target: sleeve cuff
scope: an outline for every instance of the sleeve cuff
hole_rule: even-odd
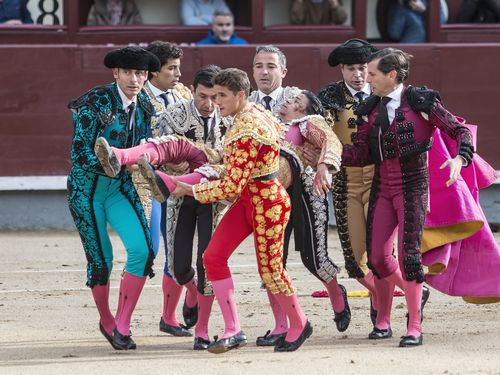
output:
[[[467,160],[464,156],[460,155],[459,155],[462,160],[462,165],[463,163],[462,167],[467,167],[469,164]]]
[[[193,185],[192,188],[192,193],[195,200],[198,200],[198,198],[196,194],[196,188],[195,190],[196,185]]]

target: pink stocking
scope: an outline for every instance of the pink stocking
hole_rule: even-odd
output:
[[[340,288],[336,278],[334,277],[330,282],[326,283],[324,282],[325,287],[327,288],[329,297],[332,307],[334,311],[335,312],[339,313],[343,311],[345,307],[342,291]]]
[[[307,319],[301,308],[297,298],[296,293],[289,296],[282,293],[278,293],[273,295],[286,313],[288,318],[290,322],[290,327],[287,333],[285,340],[288,342],[292,342],[296,341],[304,329],[307,322]]]
[[[409,316],[409,322],[406,335],[409,336],[413,336],[417,337],[421,335],[421,306],[423,287],[423,283],[418,283],[414,280],[412,281],[408,281],[404,280],[404,288],[405,296],[408,308]]]
[[[195,337],[200,337],[206,340],[209,340],[208,331],[208,324],[211,311],[214,299],[214,296],[205,296],[199,292],[197,293],[198,309],[198,319],[197,323],[195,327]]]
[[[390,327],[391,312],[393,299],[393,295],[395,287],[394,283],[391,282],[386,279],[382,279],[374,278],[374,284],[376,288],[377,304],[377,317],[375,326],[379,329],[384,330]]]
[[[399,287],[400,289],[404,290],[404,281],[401,272],[399,268],[397,268],[394,272],[386,277],[384,278]]]
[[[183,287],[179,285],[170,277],[163,273],[162,285],[163,297],[163,307],[162,318],[165,323],[169,325],[178,327],[179,323],[176,317],[176,309],[180,299],[182,292]]]
[[[110,286],[109,281],[106,285],[96,285],[91,289],[94,300],[100,316],[100,323],[108,334],[112,335],[113,330],[115,327],[115,319],[110,311],[109,304],[109,290]]]
[[[378,311],[378,308],[376,290],[373,273],[370,270],[370,272],[366,274],[363,278],[357,278],[357,281],[362,285],[369,291],[372,303],[373,308]]]
[[[287,317],[285,311],[281,307],[274,294],[272,294],[266,287],[266,290],[271,308],[274,316],[275,322],[275,327],[272,331],[271,334],[275,335],[287,332],[288,330],[288,324]]]
[[[138,159],[146,154],[149,154],[149,161],[151,162],[155,161],[156,163],[159,159],[159,153],[156,145],[152,143],[147,143],[145,144],[126,149],[122,149],[111,147],[118,160],[121,165],[130,165],[137,164]]]
[[[182,182],[192,185],[199,183],[201,179],[205,176],[197,172],[193,172],[193,173],[181,176],[175,176],[175,180],[176,179]],[[170,192],[174,190],[176,186],[176,184],[172,181],[172,177],[169,175],[165,173],[160,171],[156,171],[156,174],[160,177],[167,187]]]
[[[150,157],[150,162],[161,165],[167,163],[178,164],[182,162],[187,161],[191,170],[201,166],[209,161],[205,153],[196,147],[189,141],[181,138],[159,144],[149,143],[131,148],[127,149],[119,149],[112,147],[113,150],[116,156],[122,165],[132,164],[136,164],[139,157],[140,157],[147,153]]]
[[[191,308],[195,306],[197,303],[197,293],[198,295],[197,283],[196,278],[193,277],[189,282],[183,285],[184,286],[185,286],[187,290],[186,297],[185,296],[186,300],[187,307]]]
[[[407,336],[411,335],[416,337],[420,336],[421,332],[420,312],[422,295],[423,288],[423,284],[415,281],[407,281],[403,279],[400,269],[399,268],[393,273],[385,278],[395,284],[405,292],[405,297],[409,314],[409,322]]]
[[[237,310],[234,298],[234,286],[232,278],[230,277],[225,279],[212,281],[212,285],[224,319],[225,325],[225,330],[223,336],[220,338],[225,338],[236,335],[241,330],[239,322]]]
[[[124,272],[123,278],[122,280],[120,293],[122,294],[122,306],[121,306],[119,318],[116,322],[116,329],[123,335],[130,335],[130,327],[131,317],[136,305],[146,280],[146,277],[140,277]]]
[[[123,277],[120,278],[119,295],[117,309],[115,316],[115,324],[116,326],[116,322],[120,319],[120,317],[123,305],[123,293],[122,295],[123,287],[122,289],[123,283]]]

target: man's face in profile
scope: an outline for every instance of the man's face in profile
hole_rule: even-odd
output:
[[[230,16],[225,16],[221,15],[215,17],[213,21],[212,28],[213,33],[215,38],[225,43],[227,43],[233,34],[234,32],[234,19]]]

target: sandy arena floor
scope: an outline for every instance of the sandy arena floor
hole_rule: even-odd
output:
[[[291,253],[289,271],[295,281],[301,303],[314,328],[313,336],[295,353],[275,353],[269,348],[255,347],[255,338],[271,328],[272,316],[257,275],[251,239],[246,241],[232,257],[232,266],[241,323],[250,341],[246,347],[221,355],[192,351],[192,338],[177,338],[161,333],[158,328],[162,304],[161,273],[164,256],[160,255],[155,264],[157,276],[148,281],[133,317],[132,328],[138,350],[125,352],[114,351],[98,331],[98,316],[90,292],[85,286],[85,260],[78,234],[62,232],[0,232],[0,374],[203,374],[343,374],[500,374],[500,304],[486,305],[471,305],[433,290],[426,308],[424,327],[424,345],[416,348],[397,348],[399,338],[404,332],[406,310],[403,297],[396,297],[393,307],[393,338],[382,342],[368,341],[367,336],[371,329],[368,298],[349,298],[353,317],[349,329],[343,334],[336,331],[328,298],[311,298],[312,291],[323,289],[320,283],[304,269],[296,252]],[[115,251],[115,267],[112,277],[111,303],[116,307],[118,278],[124,263],[124,250],[118,238],[114,237]],[[210,326],[210,335],[222,334],[223,324],[218,307],[215,303]],[[332,229],[330,233],[330,254],[342,265],[337,233]],[[343,271],[339,278],[349,291],[364,290],[354,281],[347,278]],[[182,317],[180,304],[177,318]],[[495,235],[500,244],[500,235]]]

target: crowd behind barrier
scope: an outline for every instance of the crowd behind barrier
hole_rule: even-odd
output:
[[[361,5],[354,0],[277,0],[255,1],[175,0],[166,2],[157,0],[142,2],[131,0],[87,0],[78,2],[78,30],[90,26],[117,26],[140,25],[144,27],[164,25],[170,27],[179,26],[179,30],[191,25],[195,31],[201,26],[209,27],[212,19],[211,9],[217,10],[230,11],[234,14],[234,24],[237,28],[249,28],[253,31],[256,25],[261,28],[290,28],[298,30],[308,30],[317,27],[324,31],[327,25],[343,30],[350,27],[355,27],[359,37],[394,42],[424,42],[432,40],[428,30],[430,12],[425,0],[369,0]],[[0,24],[4,29],[15,27],[20,24],[29,25],[28,28],[38,28],[43,26],[68,25],[70,18],[67,0],[1,0],[0,5]],[[440,0],[439,17],[441,25],[473,22],[492,23],[496,22],[500,13],[500,0]],[[362,13],[366,20],[360,29],[353,20],[358,15],[356,7],[365,8]],[[262,15],[252,13],[256,7],[263,7]],[[198,37],[189,40],[175,40],[179,42],[196,42]],[[394,12],[404,14],[406,17],[394,17]],[[277,39],[271,42],[281,42]],[[71,14],[74,9],[72,3]]]

